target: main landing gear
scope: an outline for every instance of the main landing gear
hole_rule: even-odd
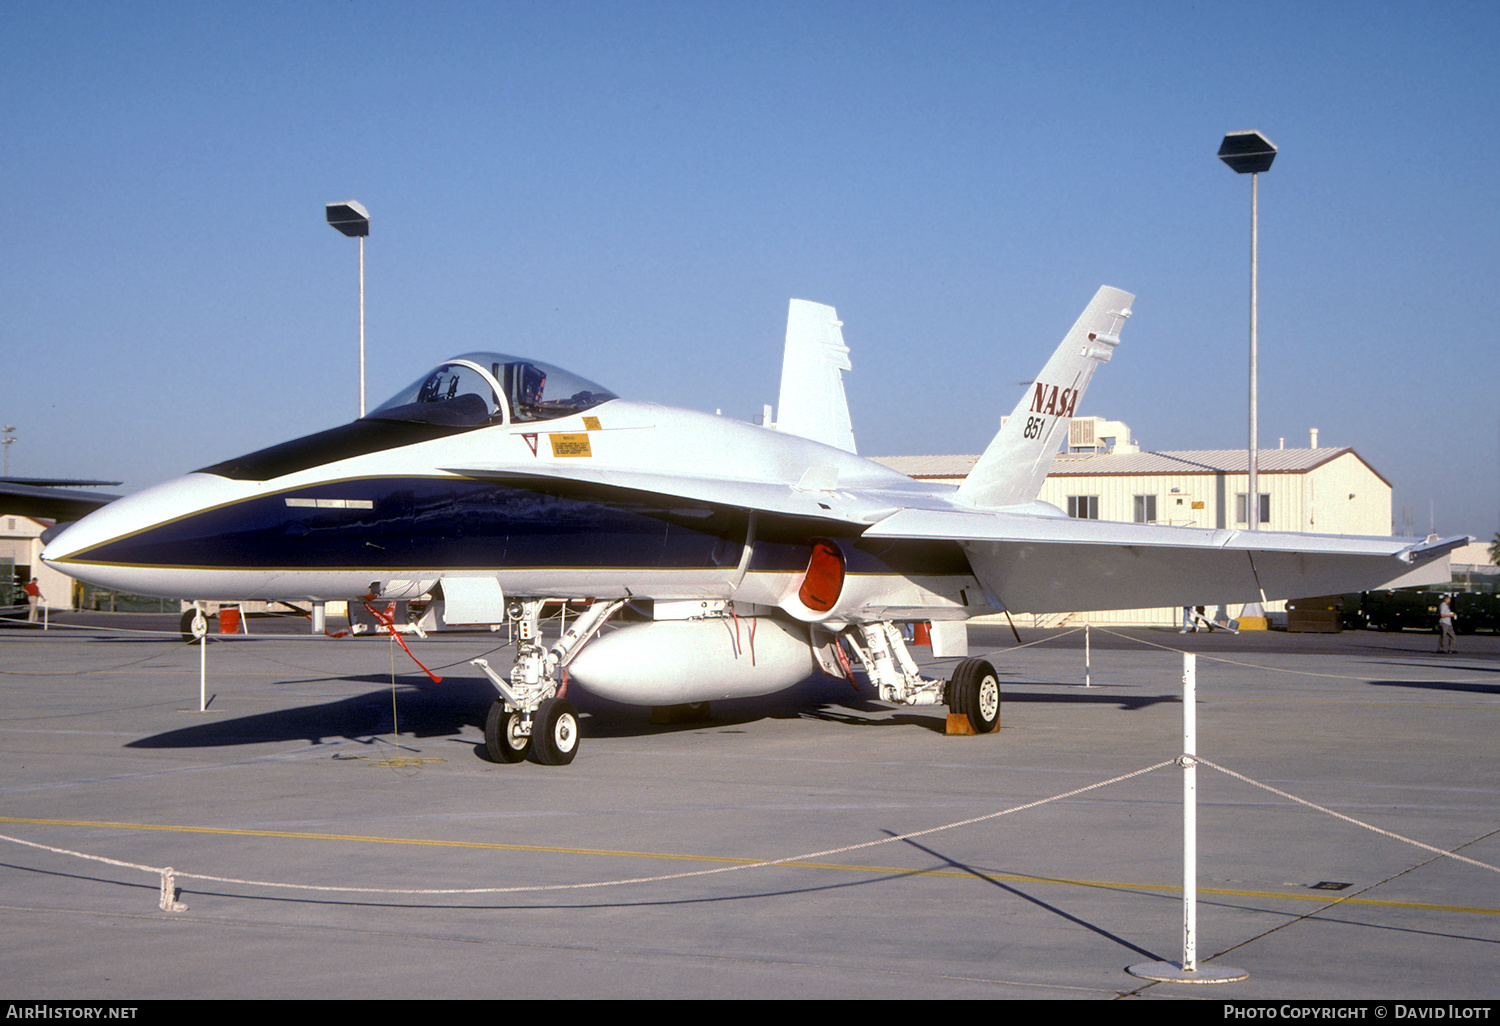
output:
[[[950,711],[966,716],[975,733],[982,734],[994,731],[999,726],[1001,697],[999,681],[991,664],[981,659],[965,659],[956,667],[947,687],[947,699]]]
[[[924,677],[917,668],[899,628],[890,621],[856,624],[843,636],[867,672],[882,701],[907,705],[926,705],[947,704],[951,712],[965,716],[974,733],[983,734],[997,730],[1000,718],[1001,692],[998,677],[992,665],[983,659],[965,659],[957,665],[949,681]]]
[[[485,747],[489,758],[500,765],[521,762],[529,755],[542,765],[567,765],[575,758],[580,742],[579,719],[574,706],[561,694],[566,665],[625,601],[596,601],[547,649],[540,643],[541,600],[514,601],[508,611],[516,642],[516,657],[508,678],[495,671],[483,658],[471,661],[487,675],[499,696],[490,709],[485,724]],[[851,671],[850,651],[866,672],[882,701],[904,705],[947,705],[951,713],[965,718],[972,733],[985,734],[999,729],[1002,690],[993,665],[982,659],[965,659],[957,664],[949,681],[922,676],[901,632],[893,621],[853,623],[838,634],[815,634],[814,653],[830,673]]]
[[[486,753],[493,762],[505,764],[523,761],[529,749],[537,762],[546,765],[567,765],[576,757],[580,737],[576,708],[560,694],[559,680],[570,658],[600,629],[608,617],[624,605],[624,601],[596,602],[580,615],[557,642],[545,650],[540,643],[540,617],[543,600],[527,600],[514,602],[508,611],[516,639],[516,658],[508,679],[501,677],[483,658],[470,661],[484,672],[500,695],[488,713],[485,728]]]

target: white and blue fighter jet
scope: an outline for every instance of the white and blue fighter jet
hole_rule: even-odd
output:
[[[611,700],[659,707],[778,692],[819,670],[848,676],[858,664],[886,702],[947,705],[983,733],[997,724],[1001,689],[991,664],[964,657],[947,681],[924,677],[905,646],[901,623],[931,622],[935,656],[967,656],[964,620],[1004,610],[1040,612],[1250,601],[1447,580],[1447,552],[1466,539],[1439,542],[1203,529],[1072,519],[1036,498],[1094,370],[1111,359],[1134,297],[1107,286],[1096,294],[961,486],[926,485],[857,455],[840,373],[850,365],[833,308],[792,300],[776,429],[629,399],[537,359],[477,352],[450,359],[360,420],[211,466],[112,503],[53,536],[41,557],[57,569],[93,584],[140,594],[227,601],[434,600],[426,615],[434,626],[513,624],[519,641],[508,675],[477,661],[499,692],[486,723],[487,749],[496,761],[570,762],[578,745],[577,713],[561,692],[569,680]],[[544,646],[537,626],[545,602],[590,603],[558,641]],[[650,619],[605,633],[599,628],[627,602]]]

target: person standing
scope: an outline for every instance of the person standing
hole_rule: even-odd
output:
[[[23,586],[23,590],[27,597],[29,606],[28,617],[28,623],[35,623],[38,619],[38,613],[42,597],[37,578],[34,577]]]
[[[1439,653],[1456,654],[1454,624],[1455,617],[1451,607],[1455,597],[1451,595],[1444,595],[1440,601],[1439,610],[1439,625],[1441,633],[1439,647]]]

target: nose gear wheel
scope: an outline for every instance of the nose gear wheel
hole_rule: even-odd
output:
[[[497,700],[491,705],[485,727],[485,738],[487,754],[493,762],[505,764],[518,762],[524,759],[531,742],[522,714],[516,710],[508,710],[503,700]]]
[[[568,700],[561,698],[553,698],[543,702],[538,708],[533,721],[532,743],[536,760],[543,765],[565,765],[570,764],[578,748],[579,732],[576,710]]]

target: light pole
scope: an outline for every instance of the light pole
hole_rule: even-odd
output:
[[[1218,157],[1237,173],[1252,175],[1251,225],[1250,309],[1249,418],[1248,481],[1246,500],[1246,518],[1248,530],[1258,530],[1260,506],[1258,488],[1258,174],[1269,169],[1277,153],[1277,147],[1258,131],[1246,130],[1226,134],[1218,152]]]
[[[326,204],[327,222],[346,236],[359,238],[359,417],[365,416],[366,401],[365,384],[365,303],[364,274],[364,239],[369,233],[369,216],[367,210],[356,200]]]

